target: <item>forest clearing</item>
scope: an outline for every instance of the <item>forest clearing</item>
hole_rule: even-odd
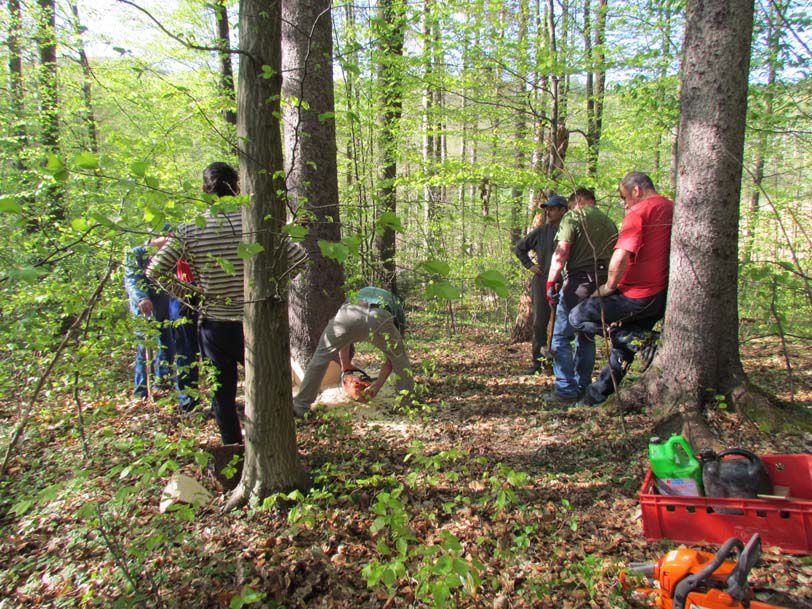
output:
[[[481,582],[474,592],[448,586],[448,607],[645,607],[625,600],[618,584],[618,573],[631,562],[654,559],[669,547],[668,542],[648,543],[642,537],[638,494],[647,465],[644,449],[651,431],[646,414],[627,413],[627,435],[622,434],[618,413],[610,409],[552,408],[533,396],[550,386],[547,378],[521,375],[524,344],[512,347],[482,328],[466,327],[450,341],[441,322],[427,323],[414,345],[414,356],[427,364],[419,379],[432,388],[424,409],[415,412],[377,411],[345,405],[323,408],[299,430],[300,451],[315,483],[310,493],[280,504],[225,516],[218,513],[222,498],[206,510],[157,512],[164,480],[176,468],[218,490],[218,485],[197,452],[217,439],[215,422],[176,414],[168,403],[151,404],[115,396],[108,402],[84,405],[89,457],[83,455],[70,401],[43,416],[25,452],[33,457],[13,467],[12,495],[35,503],[20,513],[2,543],[4,582],[12,607],[77,606],[86,600],[112,606],[130,588],[98,533],[97,514],[86,502],[100,502],[106,530],[129,572],[139,574],[134,586],[145,600],[160,597],[165,606],[229,607],[235,596],[257,599],[256,607],[408,607],[437,593],[418,586],[441,586],[449,573],[422,558],[421,549],[441,546],[443,555],[468,561],[471,576]],[[810,560],[768,550],[752,581],[754,586],[791,595],[801,608],[812,603]],[[765,434],[733,413],[718,409],[711,414],[715,429],[761,453],[809,451],[809,434]],[[768,341],[748,346],[742,351],[747,372],[787,396],[777,345]],[[396,586],[367,586],[369,564],[387,564],[393,557],[380,544],[393,546],[401,533],[414,556],[403,566],[409,576]],[[799,401],[812,402],[812,380],[807,373],[799,382]],[[386,506],[387,525],[372,533],[376,505]],[[130,590],[129,604],[140,598]],[[35,496],[28,489],[46,486]]]
[[[0,4],[0,517],[0,609],[91,608],[516,608],[809,609],[812,605],[812,8],[811,0],[383,0],[361,3],[324,0],[3,0]]]

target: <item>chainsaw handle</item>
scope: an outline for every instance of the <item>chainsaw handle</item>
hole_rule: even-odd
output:
[[[689,594],[712,575],[722,564],[735,548],[741,553],[744,549],[744,545],[742,541],[737,538],[729,538],[722,546],[711,561],[700,571],[686,577],[679,582],[676,587],[674,593],[672,609],[685,609],[685,603]]]

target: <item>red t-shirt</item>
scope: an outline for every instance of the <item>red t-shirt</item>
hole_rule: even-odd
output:
[[[655,295],[665,290],[668,284],[670,242],[674,203],[662,195],[654,195],[641,201],[628,211],[624,218],[615,249],[622,249],[631,253],[629,262],[619,286],[619,292],[630,298],[643,298]]]

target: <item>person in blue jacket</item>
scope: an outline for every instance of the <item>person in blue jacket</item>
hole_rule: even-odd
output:
[[[170,382],[174,349],[171,324],[166,323],[169,319],[169,296],[148,283],[145,272],[149,259],[149,247],[160,247],[165,239],[160,238],[153,240],[146,245],[133,248],[126,254],[124,286],[128,296],[131,313],[137,317],[141,317],[158,322],[158,341],[153,362],[147,363],[147,348],[144,342],[144,333],[140,330],[136,331],[136,336],[139,340],[136,352],[134,378],[134,396],[147,397],[147,376],[151,366],[155,386],[164,386]]]

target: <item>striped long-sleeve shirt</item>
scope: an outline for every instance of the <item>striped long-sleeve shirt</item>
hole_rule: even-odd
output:
[[[172,291],[171,281],[178,260],[186,259],[198,284],[197,289],[202,293],[201,318],[220,321],[239,321],[243,320],[244,300],[244,260],[238,256],[238,247],[243,238],[241,216],[238,212],[207,217],[205,227],[194,224],[181,224],[164,247],[154,256],[147,269],[147,277],[156,282],[169,283],[168,291]],[[288,246],[288,268],[295,268],[303,262],[306,256],[305,250],[297,244],[291,242]]]

